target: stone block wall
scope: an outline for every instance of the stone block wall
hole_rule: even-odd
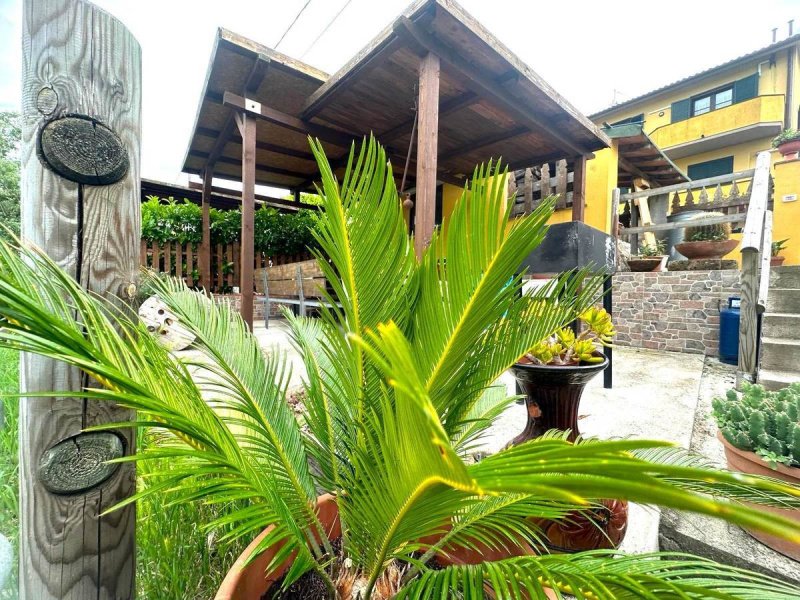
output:
[[[739,296],[739,270],[722,270],[718,271],[637,272],[620,272],[613,276],[613,318],[618,333],[615,340],[616,345],[710,355],[717,355],[719,340],[719,309],[727,305],[728,296]]]

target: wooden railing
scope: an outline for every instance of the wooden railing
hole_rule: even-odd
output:
[[[572,206],[574,171],[569,169],[568,161],[560,160],[525,169],[515,171],[510,179],[510,195],[514,197],[514,205],[512,209],[511,217],[529,213],[538,206],[542,199],[552,195],[558,195],[557,209],[567,208]]]
[[[215,293],[229,293],[234,287],[239,285],[241,256],[239,243],[235,242],[227,245],[220,244],[212,245],[211,252],[211,282],[200,282],[200,245],[171,242],[163,243],[141,240],[140,247],[140,265],[161,273],[184,279],[188,286],[202,286]],[[310,255],[306,253],[294,256],[270,256],[256,251],[254,259],[254,269],[260,269],[274,265],[290,263],[309,259]]]
[[[737,374],[737,388],[744,382],[756,382],[758,375],[759,337],[758,318],[766,309],[769,287],[769,276],[772,236],[772,213],[768,206],[770,195],[770,153],[765,151],[758,154],[749,206],[742,235],[741,250],[742,254],[741,277],[741,299],[739,337],[739,352]]]

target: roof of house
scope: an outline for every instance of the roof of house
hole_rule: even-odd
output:
[[[655,187],[660,187],[672,185],[689,181],[688,176],[680,169],[674,163],[651,139],[643,129],[642,123],[627,123],[619,125],[604,127],[604,133],[618,142],[618,186],[632,188],[634,180],[638,178],[644,179]]]
[[[620,103],[607,107],[588,116],[594,120],[609,114],[632,106],[642,101],[658,95],[674,88],[678,88],[693,83],[735,67],[742,62],[749,61],[763,55],[767,55],[800,42],[800,32],[782,40],[735,58],[726,62],[680,79],[668,84]]]
[[[241,109],[231,103],[232,96],[243,97],[260,111],[256,138],[256,182],[295,190],[311,188],[319,172],[308,147],[308,134],[320,139],[333,166],[343,166],[352,141],[373,133],[384,145],[397,173],[402,171],[411,142],[421,56],[433,51],[441,60],[437,179],[461,184],[479,161],[502,156],[512,169],[561,158],[588,155],[611,144],[606,135],[452,0],[418,0],[333,76],[223,29],[218,34],[183,168],[185,172],[199,174],[210,167],[215,177],[239,180],[241,171],[241,139],[233,117]],[[412,151],[408,179],[414,181],[416,168]]]

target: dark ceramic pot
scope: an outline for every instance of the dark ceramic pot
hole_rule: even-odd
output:
[[[627,260],[627,264],[632,272],[649,272],[656,271],[661,266],[664,261],[664,256],[657,256],[655,257],[632,257]]]
[[[580,401],[586,384],[596,375],[608,367],[608,359],[604,357],[601,363],[572,366],[548,366],[518,363],[512,367],[512,371],[524,395],[528,416],[526,425],[522,433],[511,441],[510,446],[538,437],[550,429],[570,430],[569,440],[573,441],[579,435],[578,412]]]

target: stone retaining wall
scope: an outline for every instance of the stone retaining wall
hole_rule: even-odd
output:
[[[718,354],[719,332],[719,308],[726,306],[728,297],[739,294],[739,271],[735,270],[711,271],[650,272],[645,273],[621,272],[613,276],[613,318],[618,333],[615,340],[617,345],[711,355]]]

